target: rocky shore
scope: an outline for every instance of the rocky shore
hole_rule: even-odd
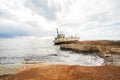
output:
[[[25,66],[17,71],[19,72],[17,73],[12,75],[8,75],[2,76],[1,75],[0,80],[120,80],[120,66],[109,66],[111,65],[107,66],[108,65],[102,66],[86,66],[70,65],[61,65],[63,64],[59,65],[53,64],[52,65],[46,64],[31,64],[26,66]]]
[[[120,41],[112,41],[102,40],[98,40],[96,41],[80,41],[70,44],[64,44],[60,45],[60,48],[64,50],[69,50],[77,52],[82,52],[82,54],[87,53],[91,54],[92,53],[99,53],[99,55],[105,59],[105,64],[104,64],[100,66],[89,66],[71,65],[56,64],[42,63],[32,63],[34,64],[29,63],[25,63],[25,64],[22,68],[18,69],[17,68],[17,72],[13,74],[3,75],[0,76],[0,80],[120,80]]]
[[[116,41],[102,40],[96,40],[94,41],[79,41],[75,43],[69,44],[64,44],[60,45],[60,48],[63,50],[69,50],[74,51],[80,53],[78,52],[82,52],[82,54],[89,53],[89,54],[94,53],[98,53],[96,54],[104,59],[104,65],[113,65],[120,66],[120,41]]]
[[[60,45],[60,48],[66,50],[70,50],[78,52],[85,52],[83,53],[89,52],[87,53],[95,52],[99,52],[100,54],[100,56],[110,56],[110,54],[120,54],[120,41],[115,41],[101,40],[98,40],[94,41],[79,41],[75,43],[69,44],[64,44]]]

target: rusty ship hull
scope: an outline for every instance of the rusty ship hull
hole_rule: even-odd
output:
[[[54,41],[54,44],[57,45],[64,44],[68,44],[73,43],[79,41],[77,40],[72,40],[70,41]]]
[[[53,41],[55,45],[66,44],[73,43],[77,41],[79,41],[79,37],[75,36],[67,37],[65,37],[65,34],[61,33],[59,33],[58,29],[56,29],[57,31],[57,37],[55,37],[54,41]]]

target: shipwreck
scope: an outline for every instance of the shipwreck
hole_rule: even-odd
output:
[[[79,36],[78,38],[76,34],[76,36],[66,37],[65,38],[65,34],[61,33],[59,33],[58,27],[56,30],[57,30],[57,37],[55,37],[54,42],[55,45],[64,44],[68,44],[73,43],[79,41]]]

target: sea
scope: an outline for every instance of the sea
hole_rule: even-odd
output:
[[[19,37],[15,38],[1,38],[0,41],[0,75],[8,74],[14,72],[15,69],[17,69],[25,64],[42,63],[65,64],[74,65],[91,66],[99,66],[103,64],[104,64],[104,59],[99,57],[97,54],[98,53],[80,53],[82,52],[77,53],[72,51],[68,51],[60,50],[60,46],[58,45],[54,45],[53,40],[55,39],[51,38],[47,38],[31,37]]]

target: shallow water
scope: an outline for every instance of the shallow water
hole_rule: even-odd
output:
[[[20,66],[25,63],[29,63],[33,62],[31,63],[38,62],[46,62],[60,64],[80,65],[87,66],[98,66],[103,64],[104,62],[104,60],[95,54],[98,54],[96,53],[91,54],[77,53],[70,51],[63,51],[58,48],[60,47],[53,44],[53,40],[51,39],[32,38],[27,38],[27,37],[25,38],[20,38],[4,39],[0,39],[0,67],[2,70],[1,74],[2,73],[6,71],[5,70],[8,69],[13,70],[15,68]],[[2,69],[6,69],[4,70]]]

